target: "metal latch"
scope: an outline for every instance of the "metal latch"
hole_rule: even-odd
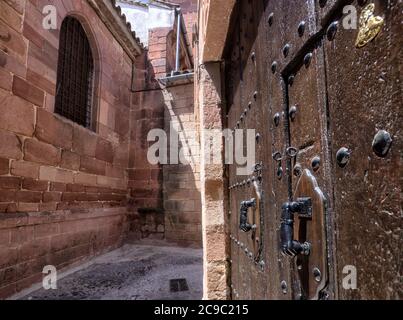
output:
[[[299,218],[312,219],[312,202],[311,198],[300,198],[293,202],[288,202],[284,203],[282,207],[281,224],[280,234],[281,240],[281,249],[284,254],[291,257],[294,257],[298,255],[309,255],[311,250],[311,244],[308,242],[302,243],[298,241],[294,240],[294,215],[298,214]]]
[[[248,223],[248,212],[249,208],[255,208],[256,206],[256,199],[252,199],[249,201],[245,201],[241,202],[240,211],[240,230],[244,232],[250,232],[255,226]]]

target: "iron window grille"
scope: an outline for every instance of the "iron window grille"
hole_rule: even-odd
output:
[[[94,80],[94,63],[91,48],[86,34],[80,22],[75,17],[66,17],[63,22],[61,28],[58,63],[56,95],[55,102],[55,112],[60,115],[87,128],[91,129],[92,125],[92,111]]]

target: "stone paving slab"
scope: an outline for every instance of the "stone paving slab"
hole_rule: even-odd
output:
[[[128,244],[119,249],[95,259],[90,264],[58,281],[56,290],[38,290],[22,298],[24,300],[160,300],[201,300],[203,284],[202,250],[198,249],[136,244]],[[172,288],[171,281],[177,279],[186,279],[188,291],[171,292]]]

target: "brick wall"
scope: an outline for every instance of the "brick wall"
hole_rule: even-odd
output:
[[[65,0],[61,1],[5,0],[0,2],[0,227],[0,297],[20,290],[38,280],[43,267],[49,263],[61,268],[77,260],[119,245],[126,229],[127,197],[127,171],[129,159],[130,92],[132,72],[132,61],[86,1]],[[96,66],[95,78],[96,88],[94,107],[97,115],[95,132],[83,128],[53,113],[55,99],[59,30],[64,17],[72,12],[82,23],[88,34]],[[49,31],[42,27],[42,7],[47,4],[54,4],[57,8],[59,29]]]
[[[167,64],[167,60],[170,55],[167,51],[172,50],[172,42],[171,44],[172,33],[170,28],[156,28],[149,31],[149,37],[148,58],[150,62],[151,71],[156,79],[165,77],[170,70]]]

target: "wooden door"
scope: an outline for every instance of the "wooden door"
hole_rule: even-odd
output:
[[[250,1],[239,1],[232,20],[232,30],[226,51],[227,117],[228,129],[256,129],[256,162],[254,175],[238,177],[235,164],[228,166],[231,233],[231,283],[234,299],[282,299],[397,298],[401,292],[399,276],[401,239],[400,170],[401,89],[399,82],[399,21],[402,4],[397,1],[338,1],[300,0]],[[346,5],[352,5],[361,21],[356,30],[344,28]],[[251,230],[240,230],[241,215],[246,215]],[[355,270],[358,276],[356,289],[352,282]],[[376,29],[368,31],[368,24]]]

